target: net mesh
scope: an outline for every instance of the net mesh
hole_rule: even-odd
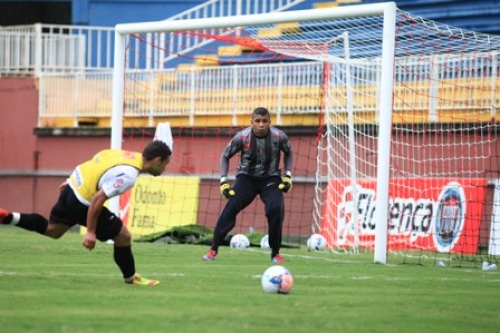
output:
[[[194,176],[199,186],[181,185],[185,198],[171,198],[183,202],[189,198],[195,201],[183,214],[191,214],[190,222],[212,228],[223,203],[218,191],[220,152],[237,130],[249,125],[249,115],[254,108],[264,106],[272,111],[272,124],[288,131],[295,153],[294,188],[286,197],[286,219],[283,232],[286,238],[302,241],[312,233],[321,233],[326,237],[329,249],[354,252],[374,249],[376,223],[388,223],[388,249],[396,254],[412,251],[476,256],[485,248],[494,248],[500,231],[495,221],[496,180],[498,173],[496,114],[499,103],[498,65],[500,45],[499,37],[467,31],[413,16],[409,12],[397,11],[389,189],[389,215],[386,221],[374,221],[374,214],[379,204],[376,194],[383,16],[376,16],[314,21],[293,22],[245,27],[167,32],[130,36],[127,64],[135,69],[126,71],[125,105],[126,127],[148,128],[166,120],[173,126],[175,155],[171,173],[180,184]],[[262,204],[257,200],[239,215],[234,232],[268,231]],[[178,52],[174,59],[170,50],[177,49],[178,44],[185,46],[185,52]]]

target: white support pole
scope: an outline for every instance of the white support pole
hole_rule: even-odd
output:
[[[275,111],[276,115],[276,121],[277,125],[282,125],[282,114],[283,94],[283,65],[281,61],[278,66],[278,75],[277,90],[278,88],[277,95],[277,107]]]
[[[114,54],[114,65],[112,87],[112,104],[111,127],[111,149],[121,149],[122,145],[123,117],[123,107],[125,64],[125,36],[116,31],[115,33]]]
[[[232,126],[236,126],[238,125],[238,121],[237,112],[238,114],[237,106],[237,102],[239,95],[239,80],[240,66],[238,65],[233,65],[232,68]]]
[[[197,85],[195,71],[196,70],[194,66],[191,66],[190,71],[190,99],[189,120],[189,126],[194,126],[195,118],[195,103],[197,92],[196,83]]]
[[[355,208],[353,212],[352,220],[354,231],[354,242],[353,251],[357,254],[359,246],[359,237],[358,214],[358,193],[357,178],[356,155],[356,141],[354,127],[354,112],[353,103],[354,99],[352,79],[351,77],[350,54],[349,34],[347,30],[343,35],[344,51],[346,63],[345,68],[346,75],[347,99],[348,123],[349,160],[350,178],[353,194],[353,203]]]
[[[491,217],[491,221],[489,241],[488,248],[488,255],[495,256],[500,255],[500,179],[495,179],[493,183],[494,185],[493,203],[493,207]]]
[[[440,73],[439,67],[441,64],[441,62],[437,61],[434,64],[432,59],[429,60],[429,65],[431,68],[431,78],[429,86],[429,105],[428,118],[430,122],[438,122],[438,112],[437,108],[439,96],[439,86],[438,88],[439,80],[439,71]]]
[[[377,204],[374,218],[376,223],[375,232],[375,239],[374,262],[385,264],[387,259],[387,246],[389,191],[390,159],[392,120],[393,92],[393,82],[395,46],[395,37],[396,5],[393,3],[388,3],[385,8],[384,13],[383,40],[381,75],[379,132],[378,139],[377,178]]]
[[[241,15],[242,13],[242,0],[237,0],[236,7],[236,15]]]
[[[124,78],[125,72],[125,35],[118,33],[120,32],[115,31],[114,52],[114,64],[112,88],[112,104],[111,127],[111,149],[122,149],[123,113]],[[117,196],[110,199],[110,210],[117,215],[119,214],[119,197]]]
[[[495,87],[497,86],[498,76],[498,69],[499,65],[498,60],[498,51],[494,51],[491,55],[491,67],[492,71],[491,76],[491,90],[492,94],[491,99],[491,105],[493,106],[496,100],[497,90]],[[495,119],[496,117],[496,108],[492,106],[491,111],[491,119]]]
[[[34,73],[35,77],[40,77],[41,73],[45,70],[47,70],[44,65],[43,62],[43,46],[42,25],[39,23],[34,24],[35,36],[34,65]]]

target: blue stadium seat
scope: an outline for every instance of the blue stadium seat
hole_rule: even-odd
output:
[[[278,55],[274,53],[268,52],[262,52],[260,53],[248,54],[244,54],[237,56],[219,56],[219,64],[223,66],[226,65],[243,65],[247,64],[270,63],[282,62],[297,61],[301,61],[296,58],[292,57],[288,57],[283,55]]]
[[[395,1],[399,9],[409,12],[413,15],[438,22],[455,28],[478,32],[495,33],[500,33],[500,7],[497,0],[400,0]],[[269,63],[278,62],[297,61],[296,58],[278,56],[270,52],[262,52],[254,54],[220,56],[219,65],[240,64],[253,64],[263,62]],[[360,31],[350,30],[351,57],[380,56],[381,49],[368,49],[361,45],[356,44],[358,40],[382,40],[381,32]],[[314,28],[320,25],[325,29],[324,22],[309,22],[300,24],[301,31],[300,38],[306,40],[319,40],[320,36]],[[418,39],[420,32],[409,29],[407,33],[413,39],[406,39],[401,30],[398,34],[398,43],[408,48],[412,47],[411,43]],[[432,48],[436,47],[430,36],[426,35],[427,47]],[[386,2],[383,0],[364,0],[362,4]],[[360,18],[360,25],[371,18]],[[339,3],[343,6],[354,5],[351,3]],[[419,41],[419,47],[423,46]],[[343,51],[337,48],[337,52]]]
[[[500,32],[500,7],[497,0],[399,0],[395,0],[397,7],[402,10],[427,19],[432,20],[455,27],[478,32],[497,34]],[[364,4],[384,2],[380,0],[363,0]]]

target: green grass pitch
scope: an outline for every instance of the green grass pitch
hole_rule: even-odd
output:
[[[82,236],[72,232],[56,241],[9,226],[0,226],[0,331],[8,333],[50,332],[87,333],[138,332],[143,333],[164,332],[274,332],[385,332],[424,333],[439,332],[500,332],[500,271],[483,271],[478,267],[460,268],[436,267],[430,259],[422,265],[382,265],[373,263],[373,254],[356,255],[308,252],[304,249],[285,249],[282,253],[294,278],[294,287],[289,295],[266,294],[261,290],[260,275],[271,265],[269,254],[259,249],[235,250],[223,247],[215,262],[202,262],[201,257],[208,250],[208,246],[134,243],[133,247],[138,272],[145,276],[161,279],[161,285],[152,287],[126,286],[112,258],[112,245],[101,243],[90,253],[82,245]]]

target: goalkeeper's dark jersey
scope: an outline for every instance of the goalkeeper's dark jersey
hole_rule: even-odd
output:
[[[288,137],[283,131],[271,126],[268,135],[264,137],[256,137],[252,132],[252,127],[248,127],[238,132],[222,152],[220,164],[221,177],[227,177],[229,166],[229,161],[237,152],[241,152],[240,163],[237,169],[237,174],[244,174],[256,178],[262,178],[272,176],[281,176],[281,170],[279,169],[281,152],[283,152],[284,158],[284,166],[285,172],[290,172],[292,165],[292,149]]]

